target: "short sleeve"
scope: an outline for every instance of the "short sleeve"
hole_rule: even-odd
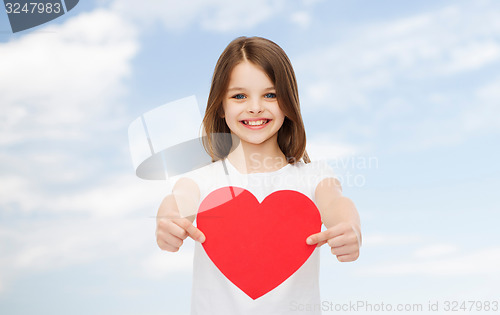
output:
[[[340,183],[334,171],[330,165],[324,160],[315,161],[307,164],[308,168],[308,176],[310,179],[310,183],[312,195],[314,196],[314,193],[319,183],[323,180],[327,178],[331,178],[335,179]]]
[[[198,202],[197,207],[198,207],[207,195],[215,189],[219,187],[227,186],[229,185],[225,175],[225,171],[220,160],[211,164],[207,165],[195,170],[185,173],[177,177],[176,179],[172,178],[174,184],[182,178],[187,178],[192,180],[198,187],[200,194],[200,198]]]
[[[170,178],[170,186],[172,191],[176,185],[180,180],[187,179],[191,180],[196,185],[198,189],[200,194],[200,198],[196,204],[196,211],[192,210],[187,211],[179,210],[181,217],[187,217],[193,215],[195,215],[203,197],[207,189],[206,184],[208,181],[209,175],[206,168],[203,168],[184,173]]]

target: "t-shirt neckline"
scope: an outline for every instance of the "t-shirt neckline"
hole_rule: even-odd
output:
[[[222,159],[221,162],[229,168],[234,172],[239,175],[258,176],[265,176],[277,174],[282,172],[289,168],[292,165],[289,163],[276,171],[266,172],[246,173],[241,173],[227,158]]]

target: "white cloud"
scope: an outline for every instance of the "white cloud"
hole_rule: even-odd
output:
[[[33,188],[33,186],[29,179],[18,176],[2,176],[0,179],[0,183],[2,188],[0,191],[0,207],[3,212],[16,211],[14,210],[34,209],[40,204],[41,198],[37,192]]]
[[[290,19],[292,22],[296,24],[302,28],[306,28],[310,25],[311,21],[311,16],[308,12],[304,11],[298,11],[291,14]]]
[[[156,1],[153,3],[148,3],[133,1],[114,1],[111,7],[113,11],[119,12],[123,16],[129,17],[139,22],[143,25],[151,25],[158,20],[168,29],[182,29],[186,27],[195,20],[200,11],[202,10],[204,1],[202,0],[197,0],[185,2],[169,0],[165,1]]]
[[[326,1],[324,0],[302,0],[302,2],[305,6],[309,6],[316,5],[318,3]]]
[[[99,183],[90,183],[94,178],[88,175],[99,171],[96,162],[80,155],[87,148],[93,148],[106,145],[102,133],[126,124],[123,114],[123,105],[118,101],[125,93],[125,79],[131,75],[131,61],[138,50],[137,31],[127,20],[108,10],[98,9],[91,12],[78,15],[59,25],[48,25],[44,29],[47,33],[33,32],[0,45],[0,68],[7,79],[0,87],[0,102],[2,109],[0,116],[0,145],[11,146],[15,149],[1,153],[0,158],[6,175],[1,177],[0,206],[6,213],[14,211],[25,213],[84,213],[95,217],[120,216],[135,211],[144,205],[144,197],[159,203],[161,186],[154,188],[144,183],[139,184],[133,181],[132,169],[129,176],[113,175]],[[14,151],[27,143],[37,143]],[[79,140],[82,146],[75,145]],[[48,149],[43,147],[49,142]]]
[[[124,108],[120,100],[126,93],[125,80],[132,74],[132,60],[139,48],[137,30],[127,19],[112,11],[100,9],[78,15],[59,25],[50,25],[44,28],[45,33],[33,32],[0,45],[0,65],[2,76],[8,78],[0,87],[0,102],[2,109],[0,116],[0,144],[8,149],[0,153],[1,169],[6,174],[0,177],[0,211],[7,220],[0,225],[0,242],[2,249],[0,260],[0,289],[6,290],[18,277],[92,263],[122,255],[127,257],[126,262],[140,267],[143,250],[156,247],[154,236],[154,216],[167,188],[165,181],[144,181],[134,177],[132,167],[122,170],[118,169],[122,159],[130,159],[124,146],[109,141],[123,141],[108,132],[120,128],[125,132],[129,117],[124,117]],[[110,147],[116,148],[113,158],[109,156]],[[109,151],[92,151],[104,147]],[[28,220],[15,220],[20,216]],[[134,253],[134,258],[130,259],[130,253]]]
[[[40,220],[36,222],[21,222],[8,227],[2,227],[0,231],[0,241],[3,245],[0,260],[1,277],[5,288],[21,274],[26,275],[78,265],[87,264],[121,255],[128,256],[132,253],[141,253],[141,249],[154,247],[154,234],[155,220],[146,216],[142,218],[131,219],[119,218],[103,218],[99,219],[93,218],[89,219],[84,217],[69,219]],[[127,261],[132,264],[137,263],[140,259]],[[153,211],[143,211],[148,214]]]
[[[458,50],[450,52],[450,59],[449,63],[443,66],[443,72],[447,74],[452,74],[465,71],[478,69],[495,62],[500,59],[500,44],[489,39],[482,42],[478,41],[466,44]]]
[[[43,152],[37,151],[33,157],[0,153],[5,169],[26,167],[25,176],[9,175],[0,177],[0,207],[7,215],[14,209],[38,218],[63,216],[67,219],[58,218],[6,227],[9,221],[0,227],[0,244],[6,244],[0,257],[0,293],[17,275],[95,262],[112,256],[134,253],[129,263],[137,265],[143,274],[167,276],[174,272],[187,272],[192,266],[191,251],[169,254],[158,251],[154,243],[154,221],[149,216],[154,214],[164,192],[162,183],[144,182],[127,175],[106,173],[79,188],[65,187],[64,191],[42,185],[49,181],[48,177],[39,179],[44,170],[37,170],[28,175],[31,169],[25,166],[32,162],[44,168],[61,182],[74,182],[89,170],[83,166],[86,159],[74,153]],[[124,93],[123,79],[131,74],[131,61],[138,49],[136,31],[128,19],[110,11],[98,10],[75,17],[60,26],[47,27],[54,33],[33,33],[0,45],[0,66],[3,76],[10,78],[0,86],[0,135],[0,144],[17,144],[29,140],[86,138],[83,129],[97,117],[111,121],[112,113],[120,110],[115,101]],[[474,22],[464,14],[468,9],[451,9],[374,27],[373,40],[363,33],[372,26],[354,31],[355,36],[345,42],[335,44],[319,59],[308,59],[314,70],[305,93],[316,105],[345,110],[353,104],[365,110],[371,110],[370,92],[392,85],[406,75],[426,79],[426,74],[445,76],[483,68],[497,61],[498,45],[488,40],[481,41],[477,38],[487,38],[500,29],[497,14],[493,11],[481,17],[484,23]],[[143,3],[128,1],[115,1],[115,7],[144,20],[159,21],[170,30],[196,24],[213,31],[224,31],[251,28],[269,19],[269,14],[251,13],[247,19],[237,12],[262,9],[275,13],[281,1],[260,1],[241,3],[236,1],[159,2],[152,8],[145,7]],[[443,257],[442,253],[457,254],[445,244],[415,250],[416,261],[395,263],[364,271],[371,275],[428,274],[489,274],[499,274],[494,268],[500,262],[498,249],[488,249],[460,256]],[[498,79],[478,89],[475,94],[481,105],[477,111],[459,113],[447,127],[453,129],[462,121],[469,130],[484,129],[484,117],[489,117],[489,126],[499,126],[495,119],[500,98]],[[308,141],[308,149],[312,156],[333,159],[363,152],[364,148],[339,142],[332,146],[322,135]],[[396,96],[383,105],[384,111],[369,112],[380,122],[403,114],[412,115],[414,108],[407,100]],[[364,247],[414,244],[420,242],[419,237],[392,235],[364,235]],[[455,99],[444,93],[433,93],[433,102],[449,106]],[[439,121],[428,121],[429,133],[423,136],[436,139],[433,127],[442,126]],[[72,171],[59,172],[62,168],[70,170],[76,159],[80,161]],[[144,212],[144,221],[129,218]],[[364,134],[373,133],[372,126],[364,126]],[[484,255],[484,261],[477,262],[478,255]],[[236,13],[224,20],[233,8]],[[143,249],[148,256],[137,255]],[[437,32],[436,36],[428,35],[431,30]],[[465,18],[464,27],[459,27],[460,22]]]
[[[171,0],[167,1],[158,1],[151,4],[129,0],[121,0],[113,2],[112,9],[130,18],[144,26],[150,26],[159,21],[167,30],[176,31],[183,30],[195,24],[205,30],[219,32],[226,32],[238,30],[247,30],[267,20],[280,9],[284,8],[284,2],[280,0],[233,1],[231,0],[215,0],[175,1]]]
[[[179,252],[171,253],[160,251],[155,242],[155,219],[149,216],[155,212],[150,209],[144,209],[144,217],[130,218],[123,217],[105,218],[84,218],[44,220],[36,222],[15,224],[16,226],[0,228],[0,243],[4,244],[0,258],[0,293],[9,289],[10,283],[14,282],[19,275],[28,276],[33,274],[73,267],[79,265],[86,265],[111,259],[117,259],[131,266],[132,270],[139,276],[145,276],[155,279],[166,277],[175,273],[184,272],[188,273],[192,271],[192,264],[194,244],[191,239],[187,239]]]
[[[344,36],[333,42],[326,41],[324,46],[296,58],[294,64],[302,85],[301,103],[310,105],[307,112],[326,112],[335,117],[337,131],[343,134],[361,136],[369,141],[380,137],[382,132],[392,140],[400,138],[405,140],[395,140],[394,147],[398,150],[410,151],[421,150],[441,145],[455,145],[465,140],[469,135],[498,129],[498,97],[493,91],[486,97],[484,91],[498,90],[498,80],[491,81],[477,91],[475,85],[485,81],[489,68],[497,68],[500,64],[500,45],[496,39],[500,34],[500,12],[495,1],[483,1],[472,4],[467,2],[455,3],[444,8],[400,19],[362,25],[346,31]],[[470,74],[469,83],[464,83],[464,76]],[[479,77],[480,70],[487,74],[484,79]],[[480,80],[473,80],[475,74]]]
[[[162,278],[172,274],[187,273],[192,272],[194,249],[192,239],[186,239],[180,250],[177,252],[172,252],[160,251],[159,249],[145,258],[141,264],[143,273],[147,276],[154,279]]]
[[[365,276],[392,276],[415,275],[448,276],[458,276],[481,275],[492,277],[500,276],[500,270],[498,267],[500,264],[500,248],[485,248],[466,253],[452,255],[452,257],[444,257],[440,255],[427,258],[427,256],[420,259],[413,259],[407,262],[385,262],[382,264],[371,265],[366,268],[360,268],[357,274]]]
[[[409,235],[387,234],[363,234],[363,246],[366,247],[382,246],[383,247],[395,246],[406,245],[414,244],[422,242],[423,240],[422,236],[414,235]]]
[[[134,252],[134,259],[127,258],[128,263],[140,266],[143,257],[150,253],[144,249],[156,249],[154,233],[156,211],[166,193],[167,184],[163,181],[143,181],[133,176],[131,171],[130,175],[111,176],[93,184],[62,192],[44,187],[20,176],[5,176],[0,178],[0,184],[4,189],[0,190],[0,208],[8,221],[0,226],[0,242],[2,246],[2,254],[0,258],[0,284],[6,290],[19,275],[37,273],[77,265],[88,264],[119,255],[129,255]],[[19,216],[29,218],[22,221],[8,219]]]
[[[0,87],[0,101],[2,108],[0,119],[0,144],[12,144],[37,139],[79,139],[88,137],[84,131],[99,123],[103,117],[111,118],[121,109],[116,103],[118,97],[124,94],[123,79],[131,74],[130,62],[138,49],[135,29],[124,19],[112,12],[100,9],[87,13],[83,13],[60,25],[49,25],[43,29],[46,33],[34,32],[0,45],[0,65],[2,76],[8,79]]]
[[[471,106],[462,112],[460,117],[465,132],[474,132],[481,131],[488,132],[496,130],[500,127],[500,77],[497,77],[496,79],[477,88],[475,92],[476,100]]]
[[[144,209],[145,213],[155,213],[162,199],[167,193],[167,184],[163,181],[143,181],[133,176],[131,171],[131,175],[114,175],[100,183],[61,192],[44,190],[43,185],[33,184],[29,178],[18,176],[7,176],[0,179],[3,188],[0,192],[0,206],[5,212],[40,213],[83,215],[99,218],[114,217],[119,218]]]
[[[481,68],[500,60],[500,45],[492,39],[500,33],[500,27],[497,22],[500,18],[500,12],[493,10],[495,3],[487,2],[481,5],[471,4],[449,6],[438,11],[412,16],[398,20],[369,25],[364,25],[350,31],[348,35],[341,40],[298,58],[296,64],[297,71],[309,77],[304,89],[306,97],[319,106],[324,106],[341,109],[345,109],[347,103],[351,106],[364,106],[367,102],[369,92],[382,88],[390,87],[403,78],[424,79],[439,75],[449,75]]]
[[[217,0],[213,8],[209,8],[208,14],[201,15],[202,19],[200,23],[204,29],[208,30],[224,32],[249,29],[265,21],[275,14],[279,9],[283,8],[284,2],[279,0],[265,0],[245,1]]]
[[[154,213],[159,205],[162,199],[167,193],[167,186],[164,181],[152,181],[148,182],[139,180],[131,175],[115,176],[99,185],[81,189],[75,192],[68,193],[55,197],[51,204],[51,208],[47,209],[61,213],[72,211],[89,214],[95,217],[121,217],[131,213],[140,209],[144,209],[146,213]]]
[[[414,253],[415,258],[425,258],[443,256],[451,254],[457,252],[458,248],[456,245],[448,244],[434,244],[432,245],[417,249]]]
[[[360,148],[353,145],[341,143],[336,143],[330,140],[323,135],[319,135],[312,139],[307,141],[307,151],[312,160],[335,160],[345,158],[345,157],[354,155],[360,152]]]

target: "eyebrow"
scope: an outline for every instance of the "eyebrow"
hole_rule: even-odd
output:
[[[232,87],[228,89],[227,92],[236,91],[246,91],[246,89],[241,87]],[[263,90],[265,91],[275,90],[275,88],[273,85],[272,87],[268,87]]]

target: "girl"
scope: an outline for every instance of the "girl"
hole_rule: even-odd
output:
[[[284,51],[272,41],[257,37],[240,37],[230,43],[219,58],[215,68],[203,124],[206,135],[203,144],[215,163],[194,171],[177,181],[171,194],[165,198],[159,208],[156,233],[158,246],[164,250],[174,252],[178,250],[188,236],[195,240],[195,252],[193,268],[192,314],[320,314],[319,281],[319,246],[329,244],[332,253],[341,263],[358,259],[361,242],[360,222],[357,211],[352,201],[342,195],[340,184],[327,164],[311,163],[305,149],[306,139],[304,127],[300,112],[297,85],[293,69]],[[294,190],[309,197],[317,206],[326,229],[303,238],[305,243],[317,246],[303,264],[284,281],[258,298],[251,298],[222,273],[208,256],[202,244],[207,236],[193,224],[200,204],[212,191],[227,186],[240,187],[250,192],[261,202],[272,193],[281,190]],[[231,238],[239,239],[237,231]]]

